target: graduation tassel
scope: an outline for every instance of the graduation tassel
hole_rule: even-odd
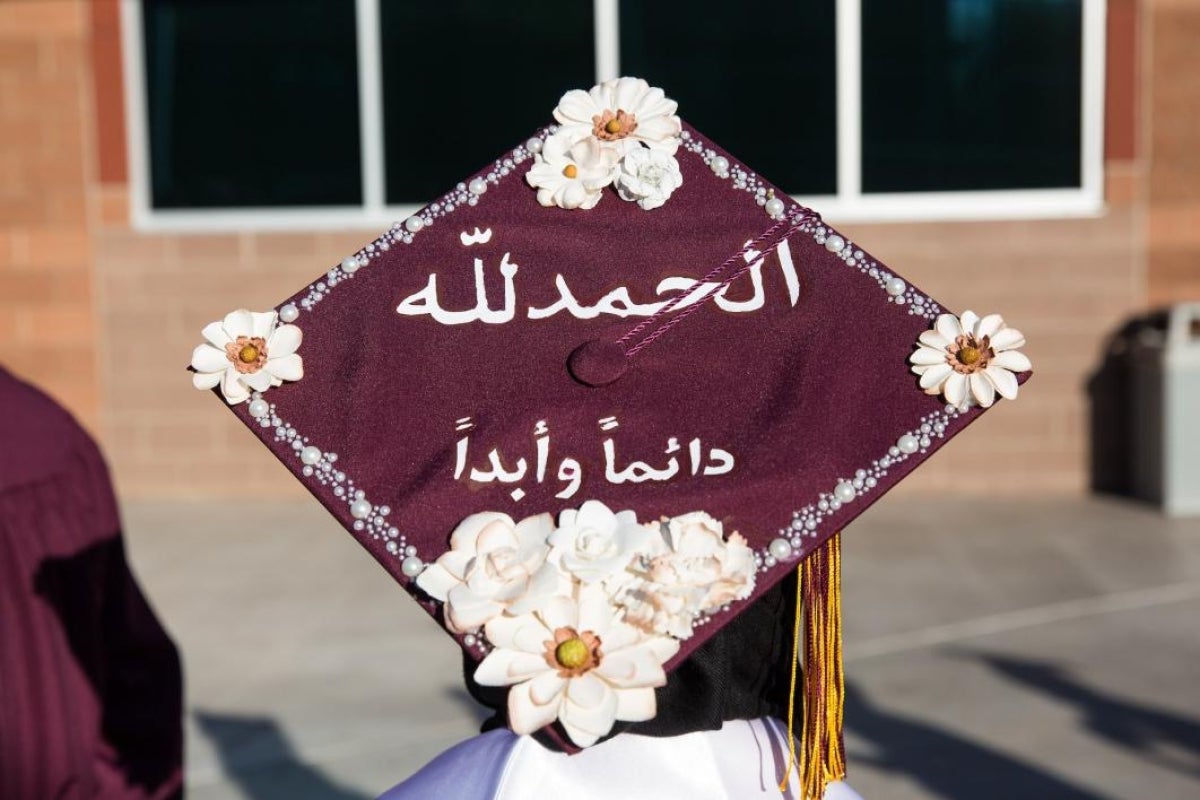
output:
[[[791,681],[788,728],[790,752],[788,768],[780,785],[780,791],[786,791],[793,763],[798,761],[802,800],[821,800],[829,783],[842,780],[846,772],[843,733],[844,677],[842,657],[841,610],[841,545],[839,531],[799,564],[798,599]],[[803,616],[804,665],[803,718],[799,760],[796,756],[792,709],[794,703],[800,634],[801,612]]]

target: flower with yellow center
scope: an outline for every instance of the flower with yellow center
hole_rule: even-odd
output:
[[[511,686],[508,697],[509,725],[516,733],[529,734],[558,720],[576,746],[588,747],[610,732],[616,720],[643,721],[654,717],[656,710],[654,689],[667,683],[663,664],[678,652],[679,642],[671,637],[647,635],[620,620],[619,611],[599,585],[575,585],[571,595],[558,594],[545,599],[530,614],[497,616],[485,625],[485,634],[495,648],[479,665],[473,678],[484,686]]]
[[[948,403],[961,408],[973,403],[983,407],[992,406],[997,395],[1012,400],[1018,395],[1018,384],[1015,373],[1028,371],[1031,367],[1029,359],[1017,350],[1026,343],[1021,332],[1007,326],[999,315],[991,315],[981,318],[972,311],[965,311],[960,318],[950,314],[939,315],[933,329],[920,334],[917,350],[909,358],[914,373],[920,376],[920,386],[928,395],[942,394]]]
[[[286,381],[294,381],[303,378],[303,361],[296,352],[302,340],[302,333],[296,325],[278,325],[276,312],[257,313],[242,309],[230,313],[221,322],[214,322],[204,328],[203,335],[207,342],[194,348],[191,365],[194,371],[193,384],[197,389],[211,389],[219,386],[227,402],[237,404],[248,400],[252,391],[263,392]]]
[[[535,163],[526,175],[526,181],[537,190],[537,200],[542,206],[569,209],[590,209],[598,203],[602,196],[602,190],[611,183],[619,156],[614,150],[603,148],[596,139],[572,140],[556,133],[546,139],[540,153],[535,156]]]
[[[545,660],[550,667],[557,670],[560,677],[567,678],[580,676],[599,665],[603,656],[600,649],[601,639],[591,631],[577,631],[573,628],[565,627],[554,630],[554,638],[545,641]]]

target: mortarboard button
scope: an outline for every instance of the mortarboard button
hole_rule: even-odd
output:
[[[606,386],[613,383],[625,374],[628,368],[628,359],[624,348],[616,342],[594,339],[586,342],[571,352],[568,358],[567,366],[572,376],[581,384],[595,388]]]

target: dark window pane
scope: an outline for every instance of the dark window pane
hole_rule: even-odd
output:
[[[620,3],[621,67],[623,74],[641,76],[679,102],[681,116],[749,166],[786,191],[799,194],[830,194],[836,192],[836,85],[834,0],[790,0],[786,3],[695,0],[684,5],[646,0],[624,0]]]
[[[341,205],[362,203],[354,3],[347,0],[147,0],[143,3],[153,207],[162,208]]]
[[[474,172],[525,139],[539,127],[553,122],[552,112],[562,94],[572,88],[589,88],[594,82],[592,4],[586,1],[530,0],[519,3],[479,0],[452,3],[381,0],[386,192],[389,203],[423,202],[442,194],[467,174]]]
[[[863,191],[878,192],[1073,187],[1080,186],[1081,62],[1081,0],[862,0]]]

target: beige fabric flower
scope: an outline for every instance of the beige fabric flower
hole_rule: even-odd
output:
[[[469,516],[458,525],[451,536],[451,548],[423,571],[416,579],[417,585],[431,596],[444,602],[445,627],[456,633],[475,631],[502,612],[523,613],[544,597],[556,592],[564,579],[555,566],[546,561],[547,552],[546,539],[553,527],[551,515],[543,514],[527,518],[518,523],[505,513],[483,512]]]
[[[565,93],[553,113],[560,126],[559,133],[574,141],[586,138],[600,141],[624,155],[644,145],[674,155],[679,145],[682,123],[676,113],[679,104],[666,97],[662,89],[651,86],[641,78],[624,77],[603,82],[588,91],[574,90]]]
[[[942,394],[948,403],[960,409],[975,403],[985,408],[993,405],[997,396],[1014,400],[1018,393],[1018,384],[1015,374],[1032,369],[1030,360],[1017,350],[1026,343],[1022,332],[1007,326],[1000,315],[994,314],[981,318],[969,309],[960,318],[950,314],[943,314],[938,317],[933,328],[920,334],[917,350],[908,357],[914,373],[920,376],[920,386],[928,395]]]
[[[232,405],[246,401],[254,391],[263,392],[286,381],[300,380],[303,376],[302,359],[296,352],[302,341],[302,332],[298,326],[287,324],[277,326],[277,315],[275,311],[258,313],[242,309],[227,314],[223,321],[211,323],[203,329],[204,343],[195,348],[192,355],[193,383],[196,388],[206,390],[219,386],[226,401]]]
[[[704,512],[693,512],[661,522],[662,537],[657,540],[657,546],[631,568],[635,578],[617,594],[617,601],[625,610],[625,620],[643,631],[686,639],[693,635],[695,618],[702,613],[714,611],[733,601],[744,599],[752,593],[755,585],[756,569],[753,553],[744,537],[734,532],[726,541],[722,523]]]
[[[558,720],[576,746],[588,747],[610,732],[615,721],[645,721],[657,714],[654,689],[667,683],[663,664],[678,652],[679,642],[664,636],[649,636],[620,620],[618,610],[599,586],[577,585],[571,595],[557,595],[544,599],[532,612],[518,616],[501,615],[486,623],[485,634],[495,648],[480,664],[473,678],[483,686],[511,686],[508,696],[509,725],[517,734],[529,734]]]
[[[555,206],[566,209],[591,209],[601,200],[603,188],[612,183],[619,153],[610,148],[602,147],[600,142],[593,138],[574,140],[560,133],[547,138],[540,153],[535,156],[535,163],[526,175],[526,181],[537,190],[537,199],[540,205],[547,207]]]

